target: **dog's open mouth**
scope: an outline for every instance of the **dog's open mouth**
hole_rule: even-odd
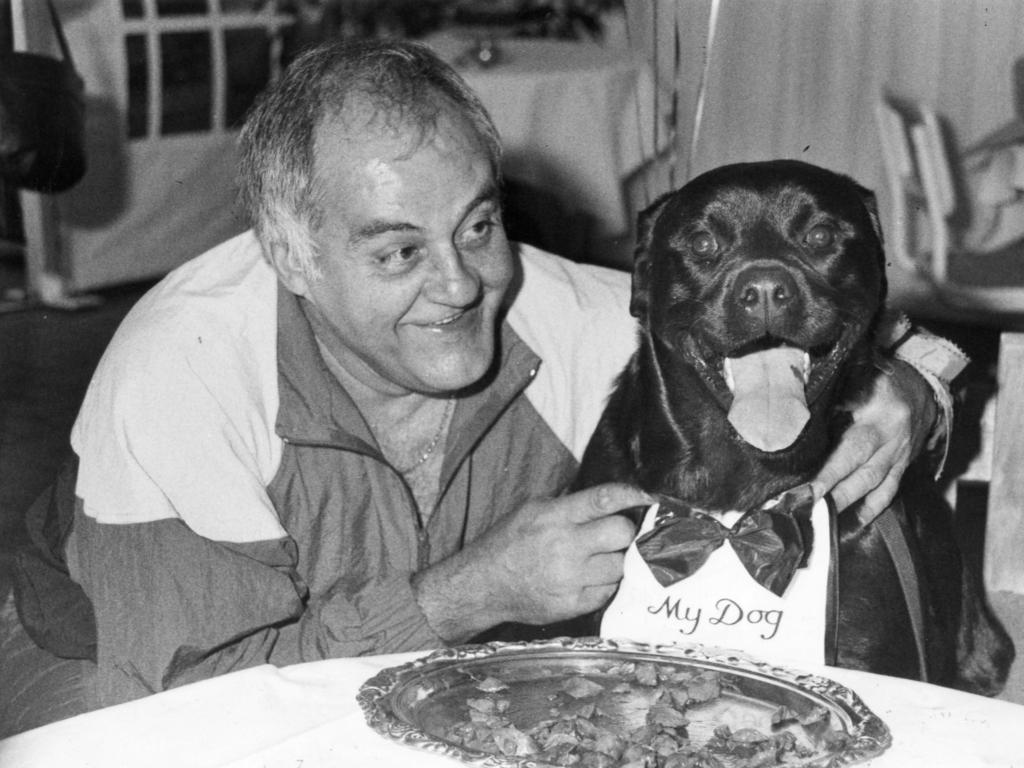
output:
[[[765,452],[776,452],[788,448],[796,442],[810,418],[810,404],[817,398],[830,382],[848,353],[850,340],[856,336],[855,329],[847,328],[842,337],[833,344],[806,349],[783,340],[763,338],[730,351],[723,355],[704,348],[692,337],[687,345],[691,361],[698,362],[697,369],[728,414],[728,420],[739,435],[749,444]]]
[[[728,413],[728,420],[745,441],[761,450],[770,452],[785,449],[796,441],[810,417],[805,393],[810,374],[811,365],[809,353],[796,347],[780,345],[724,358],[722,371],[725,382],[733,397]]]

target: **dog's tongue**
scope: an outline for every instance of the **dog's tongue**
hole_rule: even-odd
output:
[[[778,451],[790,446],[797,438],[810,416],[805,399],[803,374],[805,354],[802,350],[783,346],[726,359],[725,370],[733,392],[733,401],[728,414],[729,421],[746,442],[764,451]]]

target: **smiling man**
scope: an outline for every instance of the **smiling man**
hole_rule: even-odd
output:
[[[422,46],[394,41],[324,46],[301,56],[253,111],[242,133],[241,193],[254,227],[174,271],[139,302],[118,331],[94,376],[71,437],[77,459],[35,510],[37,550],[22,557],[18,594],[21,622],[40,646],[71,660],[60,667],[61,697],[25,693],[9,703],[8,731],[256,664],[425,649],[465,641],[504,622],[547,624],[595,610],[614,594],[634,528],[617,511],[647,500],[639,491],[614,484],[565,495],[611,384],[635,345],[625,273],[570,263],[531,248],[509,246],[502,222],[499,139],[489,117],[458,75]],[[933,413],[928,387],[911,373],[894,385],[881,385],[868,431],[840,453],[834,479],[867,494],[923,440]],[[9,646],[26,660],[38,650],[15,638]]]

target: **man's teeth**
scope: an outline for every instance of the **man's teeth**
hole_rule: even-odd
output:
[[[441,326],[449,324],[459,319],[465,312],[458,312],[448,317],[430,324],[436,326]]]

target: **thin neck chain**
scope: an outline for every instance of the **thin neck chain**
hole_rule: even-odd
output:
[[[403,468],[395,467],[396,471],[403,475],[411,472],[424,464],[433,454],[445,433],[448,422],[453,412],[456,397],[452,393],[449,397],[436,432],[429,443],[412,464]],[[331,370],[337,380],[344,386],[344,382],[348,377],[340,363],[331,351],[317,337],[316,342],[327,367]],[[372,431],[376,432],[374,424],[368,424]],[[378,437],[378,441],[382,446],[384,441]]]
[[[438,426],[437,430],[429,443],[416,460],[410,466],[395,469],[401,474],[408,474],[426,462],[434,452],[446,430],[446,428],[454,407],[455,399],[454,395],[451,395],[448,400]]]

